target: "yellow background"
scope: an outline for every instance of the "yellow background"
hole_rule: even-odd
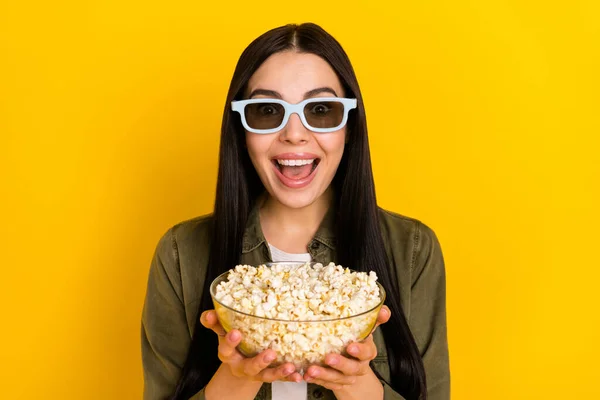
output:
[[[148,2],[139,0],[106,2],[64,1],[3,2],[0,6],[0,216],[2,325],[0,358],[2,399],[140,399],[142,387],[139,335],[140,316],[150,258],[160,235],[176,222],[211,211],[215,188],[219,129],[226,92],[239,54],[251,40],[269,28],[290,22],[316,21],[341,41],[354,64],[365,98],[379,202],[382,206],[423,220],[438,233],[447,261],[448,314],[453,399],[525,399],[600,398],[599,234],[599,104],[599,9],[596,1],[447,0],[388,2],[213,2],[191,1]]]

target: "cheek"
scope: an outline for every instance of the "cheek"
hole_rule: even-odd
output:
[[[341,160],[344,150],[346,141],[346,137],[345,132],[341,132],[330,136],[320,138],[319,142],[320,146],[330,160],[331,161],[335,161],[336,165]]]
[[[250,158],[255,166],[256,167],[262,156],[266,154],[269,148],[270,144],[267,138],[263,136],[250,133],[246,132],[246,145]]]

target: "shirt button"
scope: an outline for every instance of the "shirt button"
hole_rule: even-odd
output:
[[[315,389],[313,392],[313,397],[317,399],[319,399],[323,397],[323,392],[319,389]]]
[[[311,248],[314,250],[318,249],[320,246],[321,245],[317,242],[313,242],[311,245]]]

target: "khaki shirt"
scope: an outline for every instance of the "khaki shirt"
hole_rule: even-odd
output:
[[[210,214],[180,223],[168,230],[158,243],[151,265],[142,319],[142,355],[144,375],[144,400],[163,400],[172,395],[184,365],[195,326],[206,273],[210,244]],[[439,244],[433,231],[419,221],[379,209],[379,218],[390,267],[394,267],[400,290],[403,310],[423,360],[427,378],[428,400],[445,400],[450,398],[450,381],[446,322],[445,277],[444,262]],[[271,260],[269,248],[261,230],[257,207],[250,214],[244,236],[240,263],[256,266]],[[336,260],[336,243],[334,235],[334,213],[329,211],[307,249],[314,261],[324,263]],[[399,400],[403,398],[389,386],[390,372],[383,335],[379,329],[372,334],[379,353],[371,364],[382,378],[385,400]],[[333,391],[309,382],[307,400],[335,400]],[[264,383],[254,400],[271,400],[271,384]],[[191,399],[204,400],[204,388]]]

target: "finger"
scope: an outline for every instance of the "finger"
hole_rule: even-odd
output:
[[[231,330],[227,335],[219,340],[218,353],[219,359],[223,362],[229,362],[236,359],[239,360],[245,358],[237,351],[236,346],[241,342],[242,334],[237,330]]]
[[[296,382],[297,383],[301,382],[303,378],[301,374],[297,372],[295,372],[283,378],[284,381],[292,382]]]
[[[383,305],[380,310],[378,314],[374,330],[375,329],[380,325],[385,323],[388,322],[391,316],[391,312],[389,308],[385,305]]]
[[[353,359],[348,358],[337,354],[328,354],[325,358],[325,363],[332,368],[340,372],[345,375],[350,376],[364,375],[367,372],[368,362],[364,361],[360,361]]]
[[[260,373],[264,369],[268,367],[276,358],[276,352],[270,349],[268,349],[251,358],[244,359],[242,362],[242,367],[244,374],[250,376],[254,376]]]
[[[324,387],[329,390],[336,391],[340,390],[346,386],[348,385],[346,385],[338,383],[331,382],[319,379],[312,379],[307,382],[311,383]]]
[[[355,376],[349,376],[345,375],[338,371],[330,368],[326,368],[320,367],[314,365],[309,367],[304,377],[307,382],[315,383],[316,379],[317,380],[331,384],[348,385],[353,384],[357,381]]]
[[[278,380],[281,380],[295,372],[295,368],[293,364],[289,363],[284,364],[274,368],[265,368],[257,375],[258,379],[264,382],[271,383]]]
[[[347,346],[346,351],[353,357],[361,361],[367,361],[371,360],[375,358],[377,354],[377,349],[375,345],[371,334],[369,337],[362,342],[354,342]]]
[[[200,321],[204,327],[212,330],[220,336],[225,336],[226,332],[218,320],[217,313],[213,310],[206,310],[201,315]]]

